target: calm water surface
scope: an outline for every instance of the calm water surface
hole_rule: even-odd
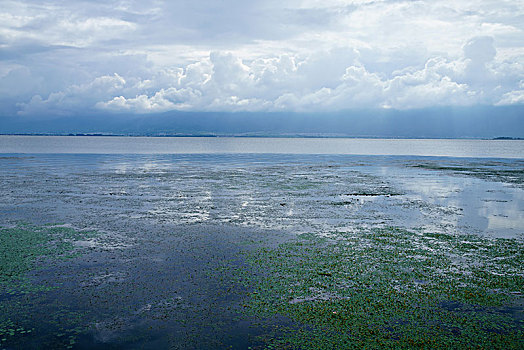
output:
[[[441,139],[381,139],[321,138],[242,138],[220,137],[94,137],[86,136],[80,137],[70,136],[0,136],[0,153],[81,153],[104,154],[168,154],[221,153],[265,153],[288,154],[345,154],[368,155],[403,155],[426,156],[469,157],[480,158],[524,158],[524,140],[463,140]]]
[[[11,328],[11,321],[33,331],[30,335],[18,333],[0,342],[0,348],[17,349],[63,348],[73,339],[78,349],[173,349],[262,348],[259,336],[266,336],[273,325],[289,326],[289,319],[278,318],[266,320],[252,319],[239,312],[251,290],[250,286],[232,283],[237,266],[246,266],[243,253],[262,244],[271,247],[304,232],[323,237],[349,234],[359,238],[364,231],[391,227],[433,236],[511,238],[519,251],[524,237],[524,158],[522,141],[220,138],[74,137],[0,136],[0,227],[16,227],[21,224],[56,225],[96,232],[94,238],[75,241],[84,254],[70,260],[56,260],[31,273],[32,282],[54,287],[49,291],[30,294],[0,294],[0,324]],[[501,311],[490,310],[521,321],[522,307],[511,305]],[[490,267],[495,259],[480,261]],[[469,264],[460,266],[470,276]],[[448,244],[443,240],[441,245],[443,252]],[[519,293],[516,305],[523,305]]]
[[[92,214],[90,224],[97,226],[106,215],[111,222],[119,215],[127,220],[150,219],[177,224],[230,224],[296,232],[343,230],[364,226],[391,225],[409,228],[424,227],[430,231],[486,234],[501,237],[516,237],[524,233],[524,159],[501,159],[404,156],[297,154],[34,154],[0,154],[0,195],[3,199],[0,209],[0,219],[6,222],[13,220],[27,220],[38,212],[55,222],[82,222]],[[39,222],[39,217],[29,220]]]

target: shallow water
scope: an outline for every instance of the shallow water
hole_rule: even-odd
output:
[[[521,180],[524,162],[520,160],[485,161],[473,159],[324,155],[35,155],[2,157],[0,194],[4,200],[0,207],[0,216],[4,222],[41,216],[52,222],[67,222],[75,225],[99,227],[101,223],[119,218],[174,224],[229,224],[267,229],[286,229],[298,232],[314,231],[320,233],[336,229],[349,229],[366,225],[388,225],[484,234],[500,237],[515,237],[522,234],[524,227],[523,213],[524,197]],[[474,171],[487,164],[490,171],[489,176]],[[514,171],[516,179],[504,177],[508,171]],[[461,172],[453,171],[458,161],[461,165]]]
[[[77,229],[95,230],[100,236],[75,242],[79,247],[90,248],[81,257],[58,263],[33,273],[32,279],[61,288],[34,297],[31,307],[11,316],[21,322],[28,322],[24,315],[32,314],[38,336],[20,338],[14,344],[37,348],[42,344],[61,344],[57,333],[69,334],[61,323],[66,318],[79,317],[88,329],[75,337],[77,348],[156,348],[160,347],[219,348],[229,345],[239,349],[261,344],[256,336],[264,333],[255,319],[238,315],[237,311],[247,288],[229,283],[235,278],[226,268],[219,276],[209,273],[224,266],[244,266],[238,251],[251,249],[244,242],[271,246],[305,232],[328,237],[336,233],[356,233],[367,228],[396,227],[425,232],[523,239],[524,217],[523,160],[401,156],[252,154],[2,154],[0,158],[0,221],[3,227],[14,226],[21,222],[39,225],[59,223]],[[36,326],[50,314],[56,315],[54,324],[46,324],[47,332]],[[290,322],[284,317],[272,322],[285,325]]]

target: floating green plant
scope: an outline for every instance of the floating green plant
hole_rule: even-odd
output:
[[[87,239],[92,237],[97,233],[90,231],[79,231],[68,227],[47,225],[43,226],[21,224],[15,227],[0,229],[0,346],[11,339],[24,337],[35,334],[35,329],[30,326],[33,311],[40,301],[42,292],[50,291],[58,287],[58,285],[49,285],[35,281],[31,274],[41,269],[50,267],[62,260],[70,259],[81,254],[81,249],[75,245],[75,241]],[[48,319],[49,323],[61,315],[59,315],[49,314]],[[62,325],[63,329],[75,328],[69,325]],[[71,313],[67,319],[73,320],[76,316]],[[74,343],[74,337],[67,341]]]
[[[294,349],[371,348],[454,348],[462,346],[469,348],[523,348],[522,294],[524,290],[524,277],[521,270],[524,265],[523,243],[515,239],[494,239],[470,235],[455,235],[427,233],[396,228],[381,228],[352,234],[333,232],[328,239],[307,233],[275,248],[261,248],[248,254],[248,261],[259,273],[239,274],[241,283],[251,285],[252,291],[242,305],[243,312],[256,317],[270,319],[279,314],[292,320],[293,326],[271,330],[274,334],[264,340],[269,346]]]
[[[93,236],[95,232],[77,231],[71,228],[59,226],[46,226],[20,225],[16,227],[0,229],[0,292],[6,292],[11,293],[16,292],[20,293],[26,291],[25,288],[20,289],[21,286],[29,287],[26,276],[27,273],[34,270],[39,267],[39,262],[46,258],[61,259],[67,259],[75,257],[78,253],[78,249],[73,242]]]

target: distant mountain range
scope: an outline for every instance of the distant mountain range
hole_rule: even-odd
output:
[[[374,137],[397,138],[493,138],[512,139],[524,137],[524,106],[493,107],[489,106],[449,107],[415,110],[354,110],[331,113],[289,113],[239,112],[235,113],[223,112],[171,112],[159,114],[140,115],[108,114],[80,115],[52,118],[18,117],[0,117],[0,134],[32,134],[75,135],[88,134],[111,135],[162,136],[261,136],[295,137],[299,136],[316,137]]]

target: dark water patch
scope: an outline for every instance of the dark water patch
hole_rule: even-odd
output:
[[[68,260],[61,260],[57,255],[51,256],[34,271],[28,270],[32,283],[46,286],[46,290],[35,290],[0,301],[6,328],[11,321],[24,326],[12,336],[8,328],[3,334],[7,337],[3,345],[27,348],[151,348],[182,347],[188,349],[206,349],[231,347],[241,349],[260,342],[254,337],[264,332],[254,319],[241,317],[242,299],[250,287],[236,283],[234,270],[250,271],[240,252],[252,249],[271,237],[269,245],[278,244],[278,235],[226,226],[172,226],[150,227],[134,238],[141,244],[117,249],[106,249],[103,244],[85,248],[84,254]],[[26,328],[31,326],[31,336],[26,335]]]
[[[14,227],[0,229],[0,293],[3,297],[0,301],[0,344],[5,347],[19,347],[21,343],[27,343],[27,347],[33,347],[37,344],[41,344],[37,330],[39,322],[35,322],[34,317],[44,310],[53,307],[54,303],[45,301],[45,296],[61,287],[56,281],[48,284],[31,278],[31,274],[44,271],[57,266],[63,262],[74,259],[85,252],[73,245],[76,240],[95,236],[97,232],[87,231],[80,231],[65,227],[55,226],[18,225]],[[74,315],[68,313],[67,309],[57,308],[54,312],[45,314],[43,320],[55,322],[58,314],[67,314],[67,320],[74,320]],[[69,331],[78,329],[74,327],[75,323],[60,322],[62,326]],[[34,342],[36,336],[38,341]]]

